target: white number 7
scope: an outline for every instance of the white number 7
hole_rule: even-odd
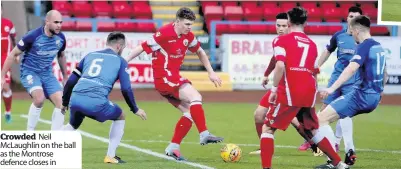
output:
[[[303,48],[304,48],[301,59],[300,64],[300,65],[298,66],[303,67],[305,66],[305,62],[308,54],[309,44],[303,43],[298,41],[298,47]]]
[[[377,71],[376,69],[377,73],[375,74],[379,75],[383,74],[384,70],[385,64],[386,59],[385,58],[381,66],[380,62],[381,58],[385,56],[386,53],[384,52],[380,52],[380,55],[379,53],[375,53],[377,54]]]

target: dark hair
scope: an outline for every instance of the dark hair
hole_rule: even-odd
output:
[[[291,23],[296,25],[300,25],[305,23],[307,19],[307,12],[304,8],[300,7],[296,7],[292,9],[287,12],[290,22]]]
[[[121,40],[125,41],[125,35],[121,32],[117,31],[113,31],[115,32],[110,33],[107,38],[107,44],[114,44],[120,40]]]
[[[370,18],[364,15],[361,15],[357,16],[352,20],[350,24],[351,26],[360,25],[367,28],[370,28]]]
[[[190,9],[186,7],[182,7],[177,11],[176,16],[176,18],[179,19],[187,19],[191,21],[194,21],[196,18],[195,13]]]
[[[287,21],[288,17],[287,13],[283,13],[285,12],[281,13],[280,13],[276,15],[276,19],[286,19]]]
[[[357,12],[361,15],[363,15],[362,9],[356,6],[353,6],[349,8],[348,13],[353,12],[357,13],[355,12]]]

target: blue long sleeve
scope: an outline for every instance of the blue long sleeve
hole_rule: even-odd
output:
[[[128,63],[123,60],[122,59],[119,73],[119,78],[121,87],[121,91],[124,98],[130,109],[133,113],[136,113],[139,109],[136,103],[133,91],[132,92],[131,86],[130,77],[127,71],[128,69]]]

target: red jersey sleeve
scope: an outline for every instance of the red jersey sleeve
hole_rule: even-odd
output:
[[[193,39],[190,44],[189,43],[188,50],[189,50],[193,53],[194,53],[199,49],[200,45],[200,43],[192,33],[191,32],[191,37],[192,35]]]
[[[160,31],[156,33],[151,37],[151,38],[141,44],[142,47],[147,54],[149,54],[161,48],[160,44],[162,44],[165,39],[161,32]]]
[[[10,20],[10,28],[11,28],[9,33],[11,37],[16,37],[16,31],[14,26],[12,22]]]
[[[274,58],[275,56],[276,61],[281,61],[285,62],[286,54],[285,45],[283,37],[277,37],[273,42]]]

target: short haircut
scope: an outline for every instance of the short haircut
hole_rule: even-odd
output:
[[[348,13],[352,12],[356,13],[360,13],[358,14],[363,15],[362,9],[356,6],[353,6],[348,9]]]
[[[287,13],[280,13],[276,15],[276,19],[283,19],[287,20],[288,18],[288,17]]]
[[[366,28],[370,28],[370,22],[371,24],[369,17],[368,17],[364,15],[358,15],[360,16],[355,16],[357,17],[353,18],[350,24],[352,26],[361,26]]]
[[[307,19],[307,12],[304,8],[300,7],[296,7],[292,9],[287,12],[290,22],[291,23],[297,25],[301,25],[305,23]]]
[[[195,13],[190,9],[186,7],[183,7],[179,9],[176,14],[176,18],[179,19],[186,19],[192,21],[194,21],[196,18]]]
[[[110,45],[115,44],[120,41],[122,40],[125,44],[125,35],[121,32],[117,31],[113,31],[115,32],[110,33],[107,38],[107,44]]]

